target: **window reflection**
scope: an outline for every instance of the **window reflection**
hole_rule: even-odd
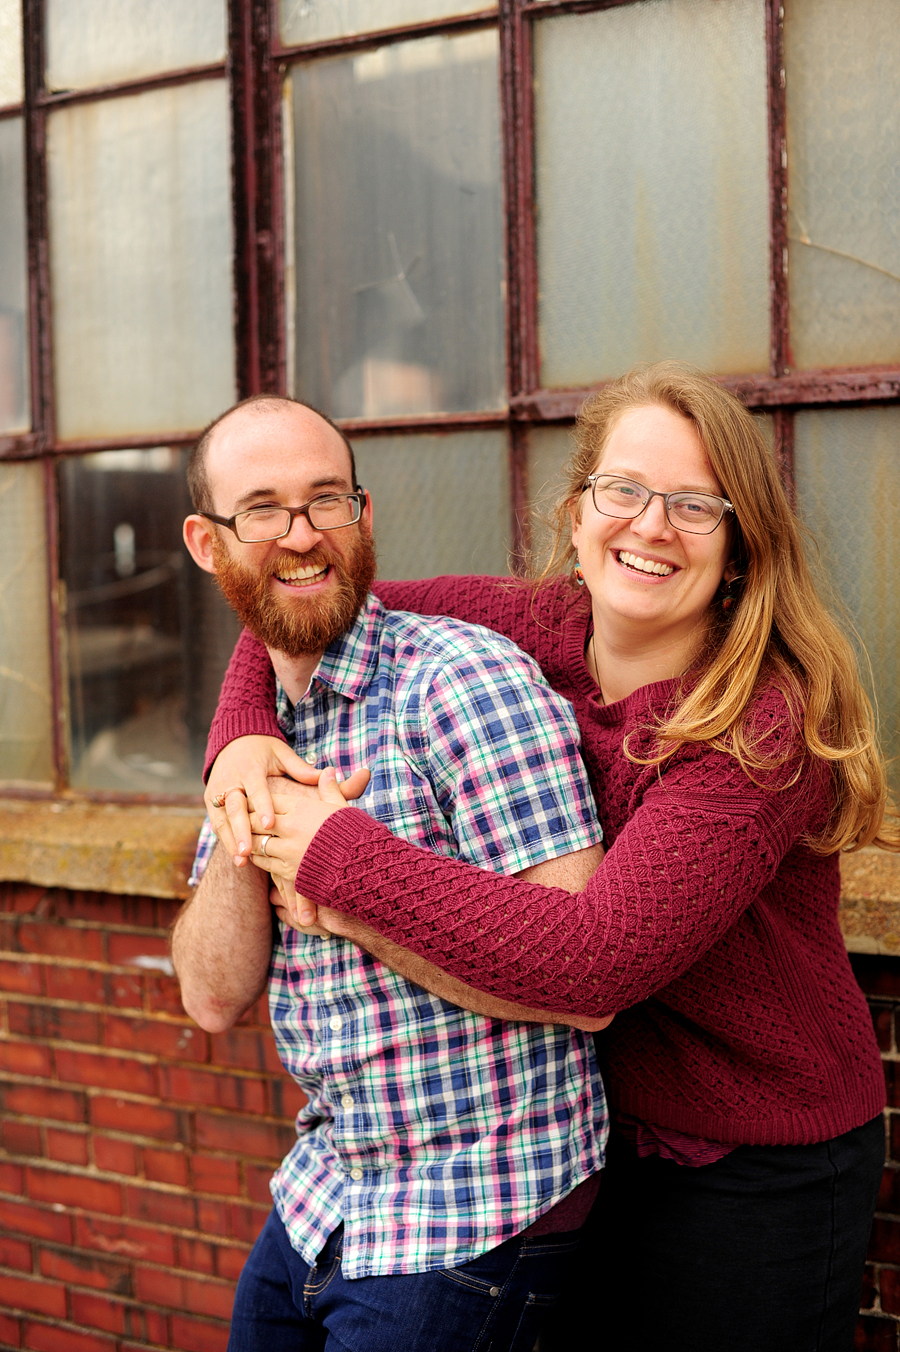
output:
[[[28,380],[26,311],[26,253],[24,187],[24,151],[22,118],[0,119],[0,432],[27,430],[30,422]]]
[[[62,541],[61,567],[66,586],[71,734],[72,784],[80,788],[168,794],[199,793],[205,739],[221,676],[237,634],[237,625],[207,576],[192,565],[181,542],[181,522],[190,508],[184,476],[185,452],[163,447],[98,453],[62,463],[60,473]]]

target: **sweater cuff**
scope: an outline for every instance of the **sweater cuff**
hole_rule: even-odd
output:
[[[296,875],[295,886],[297,893],[317,903],[342,910],[339,897],[340,886],[355,852],[365,852],[364,857],[375,853],[380,839],[386,838],[394,844],[396,838],[364,810],[351,807],[334,812],[315,834]]]
[[[261,735],[279,738],[287,744],[287,740],[283,735],[271,711],[248,707],[232,712],[225,712],[218,715],[210,732],[203,775],[204,784],[207,780],[217,755],[230,743],[240,737],[248,735]]]

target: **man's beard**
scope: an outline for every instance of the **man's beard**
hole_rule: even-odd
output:
[[[376,562],[373,537],[361,522],[354,549],[343,554],[333,554],[322,544],[302,555],[286,551],[260,568],[247,565],[233,558],[217,534],[212,541],[216,581],[222,593],[242,622],[265,646],[295,657],[321,652],[351,627],[365,602],[376,572]],[[296,587],[297,598],[273,594],[270,578],[283,570],[289,571],[298,566],[331,566],[337,586],[331,586],[328,593],[305,596],[303,586]]]

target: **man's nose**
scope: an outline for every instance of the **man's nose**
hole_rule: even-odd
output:
[[[320,542],[323,533],[315,529],[305,515],[301,513],[293,516],[290,529],[287,535],[281,538],[280,543],[298,553],[306,552]]]

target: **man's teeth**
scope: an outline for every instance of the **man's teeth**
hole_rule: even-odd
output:
[[[327,571],[328,565],[311,565],[307,566],[282,569],[277,574],[280,581],[293,583],[303,583],[322,578]]]
[[[666,564],[645,559],[623,551],[619,551],[618,556],[620,562],[637,570],[661,576],[668,576],[674,572],[674,568]]]

